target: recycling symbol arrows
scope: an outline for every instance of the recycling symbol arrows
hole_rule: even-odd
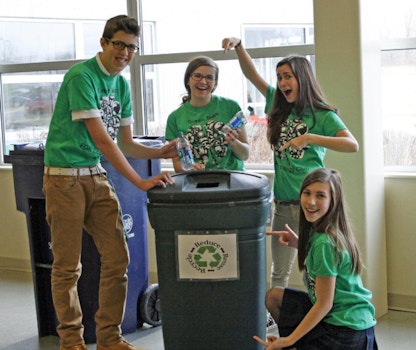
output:
[[[216,248],[212,246],[208,245],[208,246],[200,246],[194,255],[194,260],[197,265],[202,268],[203,267],[207,267],[214,268],[218,266],[221,262],[222,259],[221,254],[218,253]]]

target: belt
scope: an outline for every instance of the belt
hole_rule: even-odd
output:
[[[105,174],[106,170],[104,169],[100,163],[97,163],[99,164],[90,167],[70,168],[53,167],[47,166],[44,167],[44,174],[46,175],[75,176],[88,176],[100,174]]]
[[[300,201],[298,200],[288,200],[284,201],[275,199],[274,202],[279,205],[285,206],[298,205],[300,204]]]

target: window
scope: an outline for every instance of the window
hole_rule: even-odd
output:
[[[155,89],[156,84],[155,83],[156,78],[155,69],[155,65],[147,65],[144,67],[145,71],[145,80],[143,88],[144,92],[143,96],[144,102],[144,114],[146,117],[146,123],[151,123],[155,122],[155,103],[158,99],[158,95]],[[154,52],[156,47],[155,42],[155,22],[145,22],[142,24],[143,28],[143,39],[142,44],[144,52]]]
[[[313,25],[301,26],[272,24],[262,25],[251,25],[243,25],[243,40],[246,48],[281,46],[313,44],[314,40],[313,33]],[[246,104],[253,108],[254,115],[264,117],[265,98],[254,86],[250,81],[244,78],[244,84],[246,100]],[[275,68],[280,58],[263,58],[253,60],[257,70],[264,79],[269,82],[271,86],[276,86],[276,72]]]
[[[0,104],[2,136],[3,142],[2,148],[3,154],[8,154],[12,144],[39,141],[44,141],[47,135],[49,123],[59,88],[66,70],[76,62],[94,56],[101,48],[99,42],[105,21],[116,13],[126,13],[126,2],[98,1],[71,0],[70,2],[59,2],[52,0],[43,0],[34,6],[30,0],[17,0],[3,7],[0,16],[0,69],[1,95]],[[125,72],[128,77],[130,72]]]
[[[4,103],[4,110],[5,148],[5,154],[7,154],[13,144],[45,140],[46,138],[50,119],[63,75],[56,72],[38,74],[33,73],[24,73],[4,74],[2,78],[3,83]]]
[[[382,15],[381,27],[382,49],[382,106],[384,137],[384,160],[386,170],[399,171],[410,171],[415,172],[416,166],[416,101],[414,97],[414,88],[416,80],[416,4],[413,0],[398,0],[392,7],[390,1],[382,1]]]
[[[164,3],[162,8],[152,0],[141,0],[139,5],[133,0],[115,2],[107,0],[95,1],[73,0],[69,2],[58,2],[54,0],[43,0],[32,7],[32,0],[16,0],[1,8],[0,21],[0,105],[3,146],[2,153],[7,154],[11,143],[29,142],[46,138],[49,120],[59,86],[65,71],[76,62],[90,57],[100,50],[99,41],[105,20],[119,13],[127,13],[127,8],[141,8],[143,40],[141,53],[132,69],[141,68],[141,74],[132,76],[133,97],[138,118],[135,133],[154,135],[163,135],[167,115],[181,104],[181,96],[185,91],[182,80],[187,62],[196,54],[208,54],[216,60],[220,67],[220,84],[216,93],[235,99],[246,112],[250,108],[255,125],[247,125],[252,136],[252,155],[248,163],[271,164],[270,156],[261,133],[264,127],[264,98],[242,75],[237,63],[230,55],[221,53],[221,41],[224,36],[236,36],[242,38],[262,76],[275,86],[275,64],[287,51],[279,50],[278,46],[296,45],[294,52],[307,55],[313,64],[313,0],[295,0],[282,6],[274,0],[257,0],[254,12],[252,3],[243,2],[237,7],[222,0],[211,0],[210,6],[190,0],[178,0]],[[384,152],[386,169],[414,171],[416,164],[416,104],[413,97],[413,88],[416,82],[416,3],[412,0],[397,0],[394,7],[386,0],[380,1],[382,52],[382,114],[384,133]],[[128,70],[125,77],[131,79]],[[143,82],[135,82],[139,77]]]
[[[416,101],[414,97],[414,87],[416,84],[416,48],[415,50],[385,51],[382,54],[382,104],[384,136],[384,154],[385,166],[393,168],[401,167],[402,169],[410,167],[416,167]]]
[[[145,95],[141,110],[147,123],[143,132],[149,135],[158,136],[164,135],[167,118],[172,111],[179,107],[186,92],[183,79],[187,64],[196,55],[207,55],[214,59],[219,66],[219,80],[215,94],[234,99],[247,114],[251,114],[247,127],[251,151],[251,155],[245,165],[272,168],[272,154],[269,143],[265,140],[266,127],[264,109],[265,99],[243,76],[236,60],[231,58],[232,54],[224,54],[221,49],[221,42],[224,37],[233,36],[242,38],[246,47],[260,51],[275,46],[299,45],[310,44],[306,51],[309,55],[314,52],[311,48],[313,41],[313,2],[309,0],[298,0],[288,3],[283,7],[278,2],[271,0],[261,0],[256,3],[254,12],[252,3],[240,2],[238,8],[231,2],[225,2],[221,0],[212,0],[209,5],[191,0],[180,0],[165,3],[161,9],[153,0],[141,0],[143,23],[154,23],[151,27],[143,25],[144,46],[149,39],[153,46],[145,47],[141,56],[135,58],[142,67]],[[285,53],[279,56],[279,50],[263,55],[268,57],[254,60],[262,76],[272,85],[276,84],[276,63]],[[294,52],[304,53],[297,47]],[[176,17],[171,19],[174,12]],[[149,29],[154,35],[147,32]]]
[[[73,24],[53,21],[26,19],[12,19],[2,18],[0,22],[0,30],[2,34],[0,60],[0,64],[25,63],[47,61],[52,61],[70,59],[74,59],[75,49],[74,51],[75,43],[74,28]],[[22,33],[26,33],[23,43],[21,37]]]
[[[105,20],[119,13],[126,13],[128,8],[134,10],[141,8],[143,41],[141,54],[135,58],[132,86],[133,97],[138,118],[135,127],[135,134],[163,135],[167,115],[181,104],[181,96],[184,91],[183,76],[187,62],[194,55],[201,53],[211,55],[220,65],[220,85],[216,93],[235,99],[245,111],[252,105],[260,115],[262,111],[261,102],[248,97],[247,81],[243,77],[236,61],[221,52],[221,39],[227,35],[242,37],[256,48],[273,45],[297,44],[310,41],[313,36],[313,0],[294,0],[283,8],[273,0],[258,0],[255,12],[252,4],[242,3],[237,7],[221,0],[211,0],[210,6],[190,0],[179,0],[164,3],[162,8],[152,0],[141,0],[139,5],[133,0],[117,2],[74,0],[66,4],[52,0],[43,0],[34,8],[29,0],[16,0],[0,14],[0,48],[0,69],[2,88],[2,132],[5,145],[2,153],[7,154],[11,144],[45,139],[56,95],[65,72],[76,62],[90,57],[100,50],[99,41]],[[270,83],[275,85],[274,66],[279,58],[277,56],[259,61],[266,78],[270,78]],[[257,154],[250,162],[271,164],[270,150],[266,149],[267,156]],[[248,127],[254,138],[265,126],[264,121]],[[265,36],[267,40],[256,42],[253,38],[256,34]],[[258,142],[268,145],[258,136]],[[139,77],[139,88],[134,88]]]

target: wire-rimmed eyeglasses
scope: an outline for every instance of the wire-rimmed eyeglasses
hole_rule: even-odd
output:
[[[192,73],[191,76],[195,81],[202,81],[200,80],[205,79],[208,83],[212,83],[215,82],[215,77],[212,75],[203,75],[199,73]]]
[[[111,43],[112,43],[114,48],[121,51],[122,50],[127,47],[128,52],[131,53],[136,53],[139,49],[139,47],[135,45],[131,44],[127,44],[121,41],[111,41],[110,39],[106,38],[104,39]]]

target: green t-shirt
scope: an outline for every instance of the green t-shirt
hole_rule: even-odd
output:
[[[196,107],[187,102],[171,113],[168,117],[165,135],[166,140],[170,140],[175,139],[180,131],[185,135],[192,145],[194,159],[196,163],[200,163],[204,164],[206,169],[244,170],[244,162],[233,154],[231,147],[224,142],[224,136],[220,131],[223,125],[229,121],[237,112],[241,110],[240,106],[233,100],[218,96],[213,95],[209,104],[202,107]]]
[[[337,132],[346,128],[342,121],[334,112],[325,110],[315,110],[316,122],[313,126],[313,118],[311,110],[307,110],[300,120],[293,112],[288,116],[288,119],[283,123],[278,145],[275,145],[274,158],[274,166],[275,170],[274,183],[274,196],[280,200],[295,200],[299,198],[299,192],[301,184],[305,176],[311,171],[317,168],[324,168],[324,160],[327,148],[311,144],[301,150],[294,150],[289,147],[280,152],[279,149],[282,145],[294,138],[306,133],[328,136],[335,136]]]
[[[327,148],[311,144],[302,150],[293,150],[289,147],[282,152],[278,151],[280,147],[292,139],[306,133],[328,136],[334,137],[338,131],[346,129],[345,125],[336,113],[326,110],[315,110],[316,121],[314,126],[313,116],[311,109],[307,109],[301,118],[297,117],[293,109],[287,120],[283,123],[278,145],[275,145],[274,158],[274,166],[275,172],[273,189],[275,198],[282,200],[295,200],[299,199],[299,192],[301,184],[305,176],[311,171],[315,169],[324,167],[324,159]],[[269,86],[267,91],[266,100],[266,111],[270,111],[275,95],[275,88]]]
[[[340,259],[335,260],[334,245],[330,237],[326,234],[315,233],[310,237],[309,244],[309,250],[305,262],[304,282],[308,292],[310,300],[314,304],[316,301],[316,277],[336,277],[335,292],[334,296],[333,307],[324,319],[324,322],[337,326],[345,326],[357,330],[363,330],[372,327],[376,324],[375,313],[375,309],[371,302],[372,292],[366,289],[363,285],[360,275],[350,273],[351,260],[349,253],[345,250],[342,254]]]
[[[106,72],[97,56],[75,65],[65,74],[64,80],[59,91],[51,121],[45,148],[45,165],[70,168],[92,166],[98,163],[102,155],[94,143],[83,120],[73,120],[72,111],[90,111],[94,117],[101,118],[109,135],[115,140],[120,126],[132,124],[132,114],[130,89],[125,78],[121,75],[111,76]]]

